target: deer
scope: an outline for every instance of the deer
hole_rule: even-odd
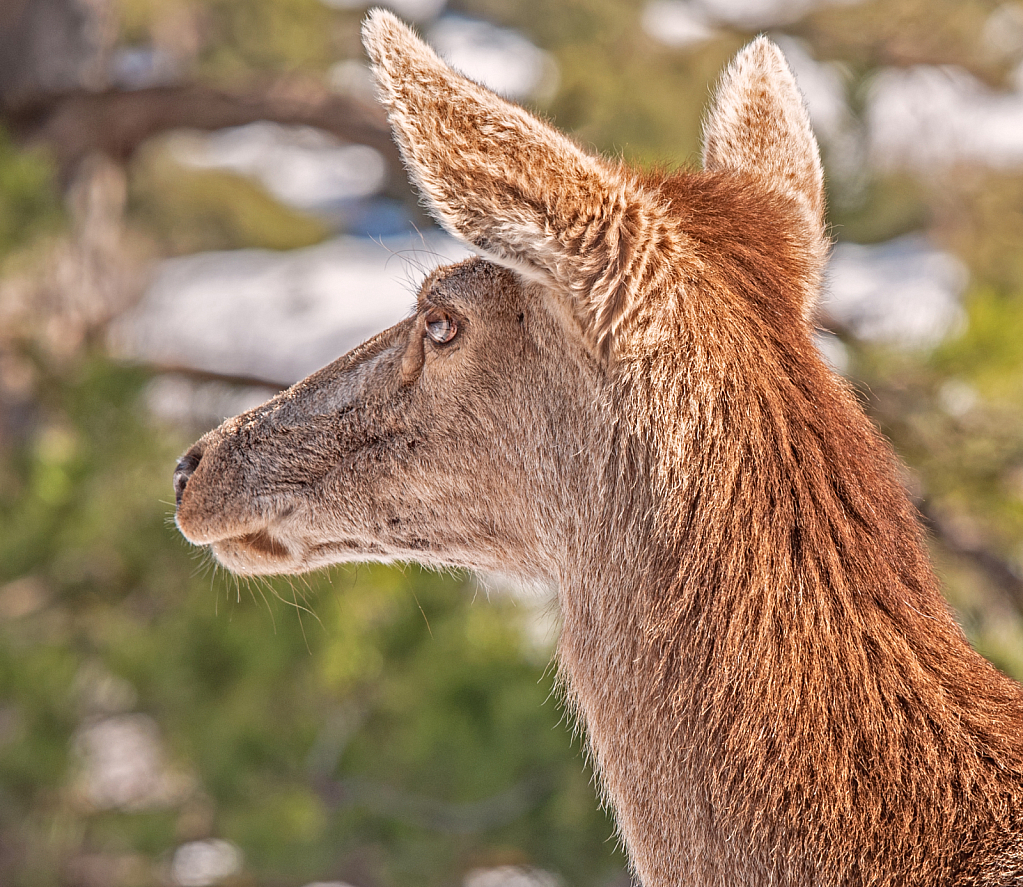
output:
[[[643,886],[1006,887],[1023,884],[1023,690],[970,647],[941,594],[918,515],[900,479],[900,464],[846,382],[821,360],[812,337],[829,242],[820,154],[799,88],[780,49],[763,35],[739,52],[720,80],[704,123],[702,169],[651,173],[588,152],[547,122],[454,71],[394,14],[374,9],[362,27],[379,92],[411,180],[440,224],[476,254],[426,275],[411,315],[265,403],[210,430],[179,461],[174,476],[177,527],[229,570],[244,575],[297,573],[344,561],[400,561],[502,574],[555,587],[561,625],[556,654],[559,672],[635,876]]]

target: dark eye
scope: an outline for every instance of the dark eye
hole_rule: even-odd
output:
[[[427,335],[437,344],[444,344],[450,342],[458,332],[458,325],[455,319],[446,313],[433,307],[427,313],[425,318]]]

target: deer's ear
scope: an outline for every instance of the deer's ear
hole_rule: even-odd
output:
[[[627,170],[586,153],[551,126],[450,69],[434,52],[392,14],[378,9],[369,13],[363,28],[363,37],[389,118],[409,173],[443,227],[492,259],[567,293],[573,308],[594,343],[604,344],[638,293],[641,278],[647,280],[648,245],[659,239],[650,232],[662,217],[655,198],[646,194]]]
[[[780,49],[766,37],[760,36],[740,52],[723,75],[704,129],[703,164],[707,170],[732,170],[749,175],[768,188],[792,197],[804,208],[813,233],[825,250],[823,173],[818,148],[803,99],[792,73]]]

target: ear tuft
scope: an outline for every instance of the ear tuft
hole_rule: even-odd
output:
[[[823,176],[818,147],[804,102],[793,75],[781,50],[767,38],[761,35],[740,52],[723,75],[704,129],[703,165],[710,170],[732,170],[752,176],[769,188],[794,198],[803,205],[818,236],[824,239],[824,201]]]
[[[365,48],[373,63],[373,71],[385,104],[395,94],[395,82],[405,74],[444,65],[434,52],[404,23],[390,11],[382,8],[373,8],[367,15],[362,27],[362,37]]]
[[[401,33],[409,29],[391,12],[383,8],[377,7],[368,11],[362,26],[362,36],[364,45],[374,60],[384,51],[388,43],[400,38]]]

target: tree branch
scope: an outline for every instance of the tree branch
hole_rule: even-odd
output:
[[[17,137],[27,142],[44,142],[54,150],[65,181],[84,157],[98,151],[120,162],[127,161],[145,140],[178,127],[208,131],[265,120],[283,124],[312,126],[335,135],[342,141],[367,145],[380,151],[394,171],[402,168],[382,109],[310,84],[281,81],[244,92],[228,92],[197,83],[129,90],[110,89],[98,92],[79,90],[43,95],[0,106],[0,114]]]
[[[208,383],[221,383],[242,387],[257,387],[277,391],[282,391],[290,387],[294,383],[250,375],[194,368],[180,364],[147,362],[139,363],[131,362],[131,365],[138,365],[147,372],[154,374],[179,376],[197,384]]]

